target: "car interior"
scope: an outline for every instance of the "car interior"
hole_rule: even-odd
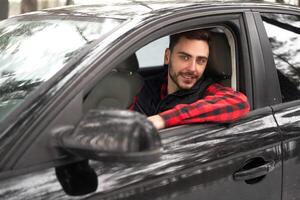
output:
[[[127,109],[135,97],[143,86],[143,81],[148,79],[164,70],[163,57],[163,53],[168,44],[157,45],[153,45],[150,43],[144,47],[145,51],[144,55],[149,59],[149,52],[158,52],[161,56],[161,63],[154,66],[142,64],[143,60],[143,55],[138,51],[128,57],[116,67],[97,84],[96,84],[86,96],[84,100],[83,109],[86,112],[91,109],[95,109],[103,107],[109,107],[123,109]],[[209,60],[206,69],[206,73],[216,81],[226,86],[236,89],[236,72],[234,48],[234,40],[230,32],[219,28],[214,28],[211,32],[211,39]],[[150,51],[147,47],[152,48]],[[168,36],[164,39],[168,40]]]
[[[135,54],[133,54],[126,59],[126,60],[122,62],[113,70],[107,75],[91,90],[87,96],[84,101],[83,108],[84,113],[91,109],[95,109],[103,107],[123,108],[127,108],[131,103],[134,97],[138,92],[141,88],[143,84],[143,78],[138,72],[139,65]]]

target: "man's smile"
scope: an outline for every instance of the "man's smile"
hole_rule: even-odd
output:
[[[190,73],[181,73],[179,74],[182,78],[184,83],[189,83],[187,84],[194,82],[196,79],[197,81],[197,76],[194,75]]]

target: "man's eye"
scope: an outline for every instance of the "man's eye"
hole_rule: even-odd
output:
[[[182,60],[183,60],[187,61],[189,58],[189,57],[185,55],[181,55],[183,56],[180,56]]]
[[[207,63],[207,59],[205,58],[200,58],[202,59],[198,59],[198,64],[201,64],[202,65]]]

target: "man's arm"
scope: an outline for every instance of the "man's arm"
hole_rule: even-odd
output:
[[[248,103],[247,98],[244,94],[235,91],[228,87],[225,87],[219,84],[213,84],[207,88],[204,98],[197,101],[191,104],[180,104],[171,109],[150,117],[147,118],[153,122],[154,126],[159,129],[160,129],[177,125],[186,124],[206,122],[223,123],[227,123],[235,121],[243,117],[248,113],[250,108]]]

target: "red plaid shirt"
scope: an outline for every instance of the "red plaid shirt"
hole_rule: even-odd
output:
[[[244,94],[235,91],[228,87],[225,87],[219,84],[215,83],[210,85],[205,92],[204,98],[197,101],[191,104],[178,104],[173,108],[169,110],[159,113],[159,114],[165,121],[166,127],[183,124],[200,123],[206,122],[225,123],[232,122],[237,120],[244,116],[249,112],[250,108],[247,98]],[[161,97],[164,98],[167,93],[166,86],[167,85],[163,84],[161,92]]]
[[[247,98],[244,94],[235,91],[229,87],[225,87],[217,83],[214,83],[207,88],[202,99],[200,99],[193,103],[189,104],[179,104],[172,108],[164,112],[158,113],[165,121],[166,128],[167,127],[178,125],[196,123],[210,122],[219,123],[227,123],[235,121],[243,117],[249,112],[250,108]],[[164,99],[167,95],[167,84],[168,83],[164,82],[161,87],[160,100]],[[129,108],[132,109],[137,99],[135,98],[134,104]]]

